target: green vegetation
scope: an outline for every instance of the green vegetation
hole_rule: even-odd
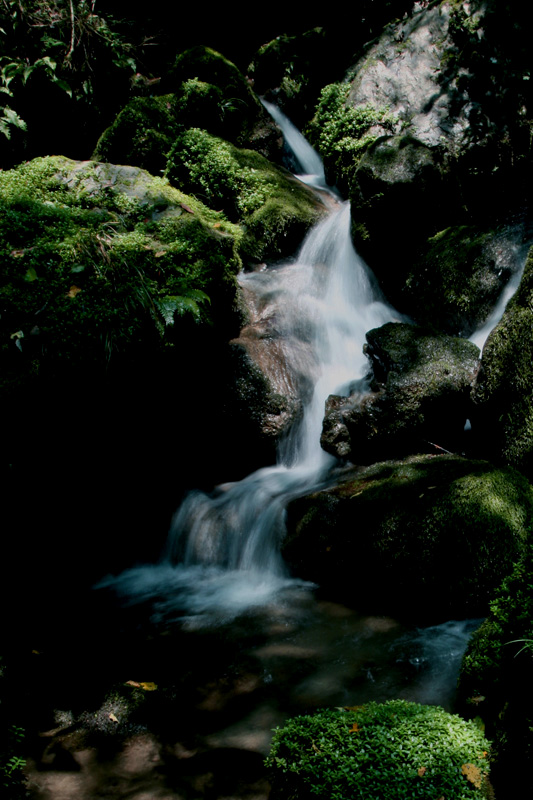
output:
[[[275,731],[272,747],[266,762],[272,773],[273,798],[306,800],[311,797],[329,800],[398,800],[402,798],[410,800],[445,797],[455,800],[466,800],[485,797],[485,781],[489,770],[488,757],[489,744],[475,725],[438,707],[420,705],[399,700],[393,700],[382,704],[372,703],[352,709],[328,709],[308,716],[292,718],[283,728]]]
[[[15,699],[10,693],[10,688],[7,682],[9,670],[2,656],[0,656],[0,717],[2,721],[0,728],[0,798],[5,797],[14,800],[25,796],[22,773],[21,771],[25,764],[23,756],[22,745],[25,735],[25,731],[16,720],[16,704]]]
[[[2,166],[10,165],[18,158],[43,152],[42,143],[63,138],[61,122],[68,133],[71,129],[70,124],[83,118],[91,131],[101,124],[109,106],[128,93],[130,79],[137,69],[136,59],[141,49],[125,36],[126,26],[120,24],[107,12],[102,11],[90,0],[72,0],[68,3],[55,0],[2,0],[0,6],[0,133],[11,139],[10,146],[3,148]],[[83,130],[76,129],[76,137],[83,138]]]
[[[350,187],[351,180],[362,155],[379,136],[386,132],[393,132],[398,120],[384,108],[378,108],[370,104],[355,107],[349,105],[350,83],[335,83],[327,86],[322,91],[314,117],[308,127],[309,139],[323,157],[326,168],[343,187]]]
[[[243,150],[198,128],[186,130],[178,139],[169,154],[167,173],[169,180],[200,199],[212,208],[220,209],[233,221],[243,223],[245,231],[242,243],[243,258],[252,261],[279,258],[298,245],[309,227],[318,220],[323,210],[311,192],[286,171],[272,164],[260,154],[250,150]]]
[[[503,582],[491,603],[489,616],[472,638],[462,664],[459,682],[459,696],[462,709],[473,716],[481,715],[488,734],[494,741],[495,772],[510,791],[520,792],[521,776],[533,768],[533,700],[530,688],[533,664],[531,644],[533,640],[533,538],[530,534],[526,551],[511,573]],[[520,771],[516,770],[517,757],[520,761]]]
[[[7,374],[19,374],[21,364],[34,375],[43,367],[78,366],[84,370],[92,366],[106,367],[112,358],[130,359],[140,351],[172,346],[176,339],[175,323],[181,318],[208,325],[218,321],[230,322],[235,299],[235,275],[241,264],[237,251],[242,231],[219,214],[140,169],[85,162],[77,163],[58,156],[30,162],[0,176],[0,250],[2,265],[0,286],[1,328],[1,354]]]

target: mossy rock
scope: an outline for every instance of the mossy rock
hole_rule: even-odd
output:
[[[221,54],[208,47],[196,46],[179,55],[163,81],[162,89],[175,93],[180,103],[180,116],[184,127],[201,127],[213,134],[224,138],[241,147],[251,147],[274,159],[280,157],[279,132],[250,86],[247,80],[236,66]]]
[[[323,158],[326,174],[330,183],[338,185],[344,193],[352,197],[355,178],[358,167],[365,153],[370,150],[373,144],[384,137],[387,141],[397,126],[397,119],[388,112],[387,108],[368,103],[353,107],[349,104],[348,99],[350,87],[349,83],[332,83],[322,89],[315,113],[306,130],[310,141]]]
[[[429,236],[438,233],[437,219],[449,219],[447,189],[442,175],[438,152],[409,135],[382,136],[366,150],[358,162],[349,189],[352,206],[352,231],[356,247],[373,267],[385,293],[392,303],[399,305],[398,294],[413,259]],[[383,236],[383,221],[386,220],[387,236]]]
[[[285,726],[275,731],[270,753],[265,761],[271,772],[272,790],[271,797],[280,800],[323,798],[374,800],[419,799],[452,797],[456,800],[481,800],[486,796],[489,767],[489,743],[475,725],[436,706],[426,706],[399,700],[391,700],[382,704],[372,702],[353,709],[325,709],[309,715],[289,719]]]
[[[293,253],[301,241],[305,233],[326,211],[314,193],[283,169],[274,165],[258,153],[250,150],[243,150],[202,130],[194,128],[184,132],[175,144],[169,156],[167,174],[170,181],[195,195],[212,208],[222,210],[230,220],[244,224],[244,234],[240,248],[246,263],[256,263],[265,260],[278,260]]]
[[[429,239],[418,259],[414,260],[403,275],[398,275],[399,304],[404,311],[418,322],[454,335],[469,336],[487,320],[501,293],[507,283],[522,267],[525,257],[523,239],[523,228],[519,225],[490,230],[475,226],[458,225],[441,231]]]
[[[141,169],[52,157],[30,162],[0,176],[2,278],[0,288],[2,307],[2,358],[9,374],[36,372],[43,368],[109,368],[109,364],[151,350],[157,351],[175,345],[182,326],[219,324],[229,332],[237,330],[235,276],[241,265],[237,250],[242,231],[217,213]]]
[[[439,619],[486,614],[488,599],[522,554],[533,520],[533,489],[523,477],[511,468],[499,469],[486,462],[469,460],[456,456],[425,456],[377,464],[357,471],[353,477],[337,486],[293,501],[288,508],[288,533],[283,545],[283,554],[296,575],[324,586],[342,600],[358,607],[379,608],[383,613],[408,614],[417,618]]]
[[[360,464],[418,452],[435,452],[435,445],[446,450],[460,451],[463,444],[465,423],[471,412],[470,394],[479,365],[479,349],[472,342],[442,334],[434,335],[425,329],[403,323],[388,323],[382,327],[369,331],[364,349],[372,364],[371,393],[356,394],[349,397],[330,396],[327,401],[321,443],[326,451]]]
[[[490,335],[484,347],[482,363],[474,392],[475,414],[473,421],[473,430],[477,434],[480,447],[493,458],[498,458],[519,468],[529,476],[533,475],[533,252],[530,251],[519,288],[508,304],[502,319]]]

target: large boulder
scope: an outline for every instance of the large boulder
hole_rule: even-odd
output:
[[[388,323],[380,328],[368,332],[365,350],[372,364],[371,393],[356,393],[348,397],[330,396],[327,401],[321,443],[324,449],[339,457],[361,464],[410,453],[435,451],[435,446],[449,450],[460,449],[464,426],[470,412],[470,393],[479,365],[479,349],[471,342],[442,334],[435,335],[405,323]]]
[[[368,45],[364,54],[346,74],[345,82],[325,87],[310,129],[311,139],[324,158],[328,179],[342,187],[352,200],[353,234],[357,248],[372,266],[388,299],[400,310],[422,324],[442,324],[447,333],[469,333],[487,318],[488,308],[510,270],[501,270],[488,253],[497,250],[503,237],[511,249],[521,237],[520,231],[507,235],[503,229],[529,198],[530,156],[528,110],[531,105],[526,39],[496,2],[451,3],[446,1],[438,3],[415,3],[411,12],[386,26],[380,36]],[[469,277],[461,294],[464,304],[445,299],[455,271],[461,271],[465,255]],[[446,231],[452,231],[454,255],[449,258],[450,275],[435,263],[442,243],[435,241]],[[425,303],[420,303],[415,286],[423,281]],[[469,252],[475,241],[478,255]],[[433,314],[441,302],[442,312]]]
[[[411,457],[403,461],[385,462],[361,469],[339,485],[292,501],[288,507],[287,534],[282,546],[283,555],[296,575],[315,582],[354,606],[433,619],[485,614],[489,598],[523,551],[533,520],[533,490],[528,481],[511,468],[498,469],[488,463],[449,455]]]
[[[473,396],[475,410],[473,418],[473,431],[477,434],[478,446],[493,458],[498,458],[519,468],[531,477],[533,472],[533,252],[530,251],[519,288],[509,302],[502,319],[490,335],[484,347],[482,361]]]

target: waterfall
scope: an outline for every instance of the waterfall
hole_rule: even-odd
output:
[[[347,394],[357,381],[363,383],[367,367],[363,349],[366,331],[398,317],[384,301],[372,273],[355,251],[350,236],[350,204],[336,202],[336,208],[308,233],[296,260],[269,270],[240,275],[240,283],[259,298],[266,297],[275,305],[276,323],[287,359],[305,378],[304,384],[315,386],[305,403],[303,417],[280,447],[277,465],[256,471],[239,482],[219,486],[210,494],[194,490],[187,496],[174,517],[162,563],[156,567],[133,569],[112,581],[120,593],[158,597],[162,614],[172,603],[193,613],[235,614],[251,606],[262,604],[282,588],[300,583],[290,578],[280,554],[280,540],[284,532],[285,507],[291,498],[314,490],[326,477],[335,459],[320,448],[320,437],[325,401],[330,393]],[[294,144],[300,162],[310,183],[320,185],[324,183],[322,166],[299,132],[295,138],[293,126],[277,114],[277,121]]]
[[[320,157],[301,133],[277,106],[261,98],[263,105],[282,131],[287,146],[291,152],[298,168],[298,177],[309,185],[321,188],[327,188],[324,172],[324,168]]]

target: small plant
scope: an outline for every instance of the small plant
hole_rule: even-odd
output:
[[[270,754],[265,761],[272,774],[273,798],[323,798],[329,800],[398,800],[402,798],[425,800],[442,797],[465,800],[483,797],[488,771],[489,743],[474,724],[434,706],[426,706],[399,700],[393,700],[382,704],[373,703],[348,709],[331,709],[289,720],[284,728],[275,731]]]

